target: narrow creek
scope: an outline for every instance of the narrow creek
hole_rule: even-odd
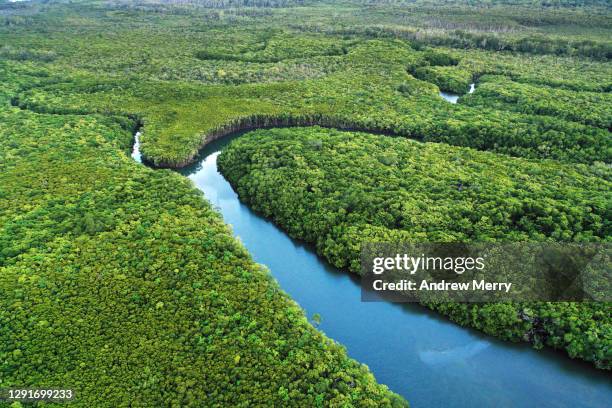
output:
[[[217,169],[217,158],[223,148],[242,132],[211,143],[203,149],[195,163],[179,172],[190,178],[222,216],[258,263],[265,264],[282,287],[305,311],[310,318],[316,313],[321,315],[320,329],[328,336],[344,345],[351,357],[369,366],[378,381],[404,397],[416,408],[427,407],[609,407],[612,400],[612,375],[550,350],[534,350],[527,345],[517,345],[499,341],[451,323],[419,306],[382,302],[362,303],[359,282],[356,277],[332,267],[316,255],[312,248],[287,236],[282,230],[241,203],[230,185]],[[132,157],[140,163],[139,136],[137,132]]]
[[[448,92],[440,91],[440,96],[449,102],[455,104],[457,103],[460,96],[460,95]],[[475,83],[471,83],[468,92],[469,95],[475,91]]]

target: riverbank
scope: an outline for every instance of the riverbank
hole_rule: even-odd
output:
[[[238,133],[212,143],[201,151],[197,161],[179,172],[191,179],[232,228],[234,235],[240,239],[256,261],[267,266],[282,288],[304,309],[307,316],[321,315],[319,329],[346,347],[349,355],[368,365],[378,380],[408,399],[413,407],[449,406],[458,407],[489,406],[493,405],[555,407],[566,406],[603,407],[611,397],[609,375],[583,362],[568,359],[566,355],[548,349],[534,350],[528,346],[503,342],[456,325],[441,316],[415,305],[401,305],[383,302],[362,303],[358,278],[330,265],[317,255],[310,245],[290,238],[277,226],[242,203],[229,183],[218,171],[217,162],[221,150],[242,134]]]
[[[170,171],[155,171],[134,162],[128,155],[136,123],[123,118],[94,115],[42,114],[0,106],[0,168],[0,356],[1,387],[40,388],[59,384],[72,389],[76,398],[69,404],[75,407],[170,406],[235,406],[254,405],[297,406],[336,405],[404,407],[408,403],[376,381],[368,368],[349,358],[343,348],[315,329],[304,314],[261,266],[255,263],[218,214],[186,178]]]
[[[203,136],[198,148],[181,160],[177,161],[151,160],[151,163],[158,168],[164,168],[179,169],[187,166],[193,163],[196,159],[200,151],[212,142],[236,133],[259,129],[294,127],[317,126],[334,129],[338,129],[350,131],[361,131],[371,133],[398,136],[403,136],[388,129],[363,127],[353,122],[344,120],[333,116],[317,115],[251,115],[246,117],[241,117],[233,120],[228,123],[209,131]],[[456,103],[460,95],[453,94],[441,91],[440,94],[444,99],[452,103]],[[475,91],[475,84],[472,83],[468,92],[470,94]]]
[[[262,129],[295,127],[318,126],[326,128],[359,131],[364,131],[375,134],[398,135],[386,129],[367,128],[363,128],[351,122],[333,116],[315,115],[252,115],[233,120],[206,133],[203,137],[198,149],[191,153],[184,160],[176,161],[152,160],[151,163],[155,168],[163,168],[180,169],[194,163],[201,150],[214,141],[239,133],[251,130]]]
[[[611,189],[606,181],[584,169],[553,162],[541,163],[441,144],[420,143],[407,139],[310,127],[306,128],[261,130],[231,144],[220,157],[220,168],[244,201],[283,227],[290,235],[315,245],[318,253],[336,266],[358,274],[362,272],[360,262],[362,245],[371,242],[436,242],[441,239],[456,242],[487,241],[545,241],[555,236],[577,241],[606,239],[607,228],[596,220],[604,219]],[[610,369],[606,354],[607,334],[610,326],[605,303],[508,303],[474,304],[426,304],[461,325],[473,327],[505,340],[530,342],[536,346],[544,345],[564,349],[571,357],[584,359],[603,369]],[[537,203],[539,199],[548,206],[527,207],[522,203]],[[563,221],[572,214],[574,222],[570,228]],[[520,180],[530,179],[529,189]]]

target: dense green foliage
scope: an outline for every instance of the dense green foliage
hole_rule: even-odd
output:
[[[325,237],[318,250],[338,265],[350,267],[365,231],[370,237],[455,240],[496,239],[608,240],[610,235],[609,176],[612,147],[609,130],[612,77],[609,3],[595,0],[473,2],[469,1],[167,0],[78,1],[50,0],[13,3],[0,0],[0,386],[72,384],[77,390],[79,406],[172,406],[203,405],[391,406],[405,403],[374,380],[371,374],[308,323],[302,312],[252,260],[200,194],[179,175],[134,164],[126,155],[136,127],[141,126],[143,155],[156,166],[180,167],[192,160],[203,143],[236,130],[265,126],[310,125],[381,131],[429,142],[440,142],[439,146],[356,134],[336,151],[341,161],[354,155],[364,161],[361,170],[349,163],[354,180],[345,179],[328,154],[316,159],[346,135],[302,130],[301,141],[291,141],[283,131],[278,146],[263,133],[256,137],[275,150],[273,159],[246,140],[224,155],[225,170],[236,184],[258,182],[240,194],[297,236],[313,242]],[[522,338],[568,350],[568,354],[610,367],[610,305],[525,305],[517,317],[517,305],[433,306],[457,322],[512,340]],[[479,82],[476,92],[453,105],[439,97],[440,88],[463,94],[472,80]],[[406,193],[398,169],[408,169],[428,208]],[[250,163],[234,163],[232,157],[248,147],[253,155]],[[325,167],[343,187],[338,193],[320,174]],[[292,188],[282,166],[304,176]],[[271,168],[261,175],[248,166],[257,165]],[[365,176],[378,178],[378,185],[362,181]],[[320,160],[304,169],[305,158]],[[538,163],[524,158],[558,160]],[[496,187],[509,196],[495,196]],[[298,210],[308,205],[313,214]]]
[[[376,40],[361,32],[335,34],[303,33],[298,23],[306,21],[325,27],[360,27],[362,19],[385,28],[397,27],[390,7],[357,6],[351,3],[292,8],[236,9],[222,10],[194,5],[165,6],[153,12],[148,3],[141,7],[105,3],[92,7],[76,4],[26,8],[7,8],[3,48],[11,71],[31,63],[46,71],[47,78],[21,87],[12,103],[42,113],[109,113],[139,117],[145,125],[142,141],[143,155],[158,166],[180,166],[191,160],[205,140],[241,127],[290,123],[385,131],[428,141],[437,141],[524,157],[547,158],[586,163],[611,160],[609,131],[574,121],[571,114],[553,118],[532,113],[524,114],[500,105],[489,107],[447,104],[428,80],[447,90],[466,92],[469,81],[484,74],[504,75],[518,82],[568,88],[577,92],[601,92],[611,89],[612,67],[607,63],[577,60],[573,57],[533,56],[529,54],[429,49],[416,40],[393,39],[388,35]],[[598,99],[591,104],[601,111],[607,99]],[[485,17],[478,15],[470,21],[475,24]],[[556,36],[539,30],[537,35]],[[597,32],[587,38],[602,38]],[[420,12],[428,16],[427,7]],[[112,25],[112,34],[105,30]]]
[[[469,86],[472,81],[472,75],[468,72],[464,70],[460,70],[449,66],[423,66],[415,69],[413,73],[415,77],[428,82],[435,83],[441,90],[459,94],[464,94],[469,90]]]
[[[612,197],[611,173],[605,166],[598,177],[587,166],[570,166],[552,162],[534,162],[440,144],[427,144],[396,138],[315,128],[258,130],[233,142],[219,157],[220,169],[239,194],[251,207],[272,219],[295,237],[315,244],[317,251],[336,266],[360,273],[360,249],[363,242],[467,242],[547,240],[566,241],[591,241],[608,240],[612,235],[610,216]],[[534,304],[467,305],[455,304],[429,305],[458,322],[506,339],[540,342],[566,350],[572,356],[595,362],[599,367],[610,368],[609,345],[612,327],[608,304]],[[531,321],[520,319],[528,308]],[[544,331],[534,338],[531,334],[537,329]]]
[[[332,342],[311,326],[301,310],[251,258],[196,189],[182,177],[168,171],[153,171],[133,162],[123,151],[130,143],[132,122],[107,117],[38,114],[14,109],[0,109],[0,333],[0,386],[43,386],[72,385],[78,394],[75,406],[246,406],[259,405],[294,406],[353,405],[360,406],[403,405],[402,400],[375,382],[368,369],[349,359],[341,346]]]
[[[514,1],[412,0],[408,1],[382,0],[365,0],[366,7],[352,11],[354,17],[361,20],[361,24],[355,24],[353,19],[341,20],[334,24],[322,25],[310,21],[298,23],[301,29],[338,34],[358,34],[372,38],[402,38],[422,46],[443,46],[461,49],[480,49],[494,51],[508,51],[528,53],[536,55],[555,55],[588,57],[608,61],[612,56],[612,44],[601,33],[612,25],[609,2],[604,0],[598,1]]]
[[[606,130],[543,116],[522,114],[479,107],[453,106],[438,97],[436,88],[407,74],[406,68],[419,58],[419,54],[400,42],[369,41],[352,48],[346,56],[336,57],[339,67],[320,79],[234,86],[213,86],[204,88],[193,84],[168,84],[139,79],[102,81],[79,77],[62,81],[52,78],[49,84],[25,90],[15,99],[15,103],[24,108],[47,113],[99,113],[132,114],[144,119],[143,153],[156,165],[173,166],[184,164],[194,157],[202,143],[210,137],[263,121],[269,124],[316,124],[345,128],[358,128],[390,132],[424,140],[442,142],[525,157],[548,158],[579,162],[610,161],[610,139]],[[465,89],[469,80],[464,80]]]
[[[612,130],[612,93],[576,91],[517,83],[510,80],[505,77],[491,76],[480,77],[477,93],[464,99],[463,103],[472,106],[485,106],[531,114],[548,115]]]

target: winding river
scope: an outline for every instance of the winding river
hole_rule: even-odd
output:
[[[265,264],[284,290],[311,316],[316,313],[321,315],[320,329],[327,335],[345,346],[350,356],[368,365],[378,380],[406,398],[415,407],[609,407],[612,402],[612,375],[550,350],[533,350],[529,346],[509,344],[453,324],[419,306],[382,302],[362,303],[359,282],[354,276],[336,269],[317,256],[309,246],[288,237],[282,230],[241,203],[230,185],[217,170],[217,158],[223,147],[239,134],[213,142],[202,150],[196,163],[179,171],[192,180],[218,210],[258,263]],[[132,157],[140,162],[138,133]]]

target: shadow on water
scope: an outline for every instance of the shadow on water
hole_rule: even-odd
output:
[[[440,96],[447,101],[453,104],[456,104],[461,96],[461,95],[453,93],[448,92],[440,91]],[[474,92],[476,87],[476,83],[472,83],[469,85],[469,89],[467,93],[470,94]]]
[[[330,337],[344,345],[350,356],[368,365],[378,380],[408,399],[414,407],[609,407],[612,400],[612,383],[610,374],[593,368],[590,364],[572,360],[553,350],[533,350],[528,345],[506,343],[456,325],[418,305],[383,302],[361,302],[359,279],[354,275],[340,271],[317,256],[311,246],[292,239],[270,221],[260,216],[239,201],[237,195],[217,169],[217,158],[224,146],[246,132],[241,132],[209,144],[201,152],[196,162],[179,172],[190,178],[212,204],[217,208],[256,261],[266,265],[285,292],[301,305],[309,317],[318,312],[322,318],[319,328]]]

